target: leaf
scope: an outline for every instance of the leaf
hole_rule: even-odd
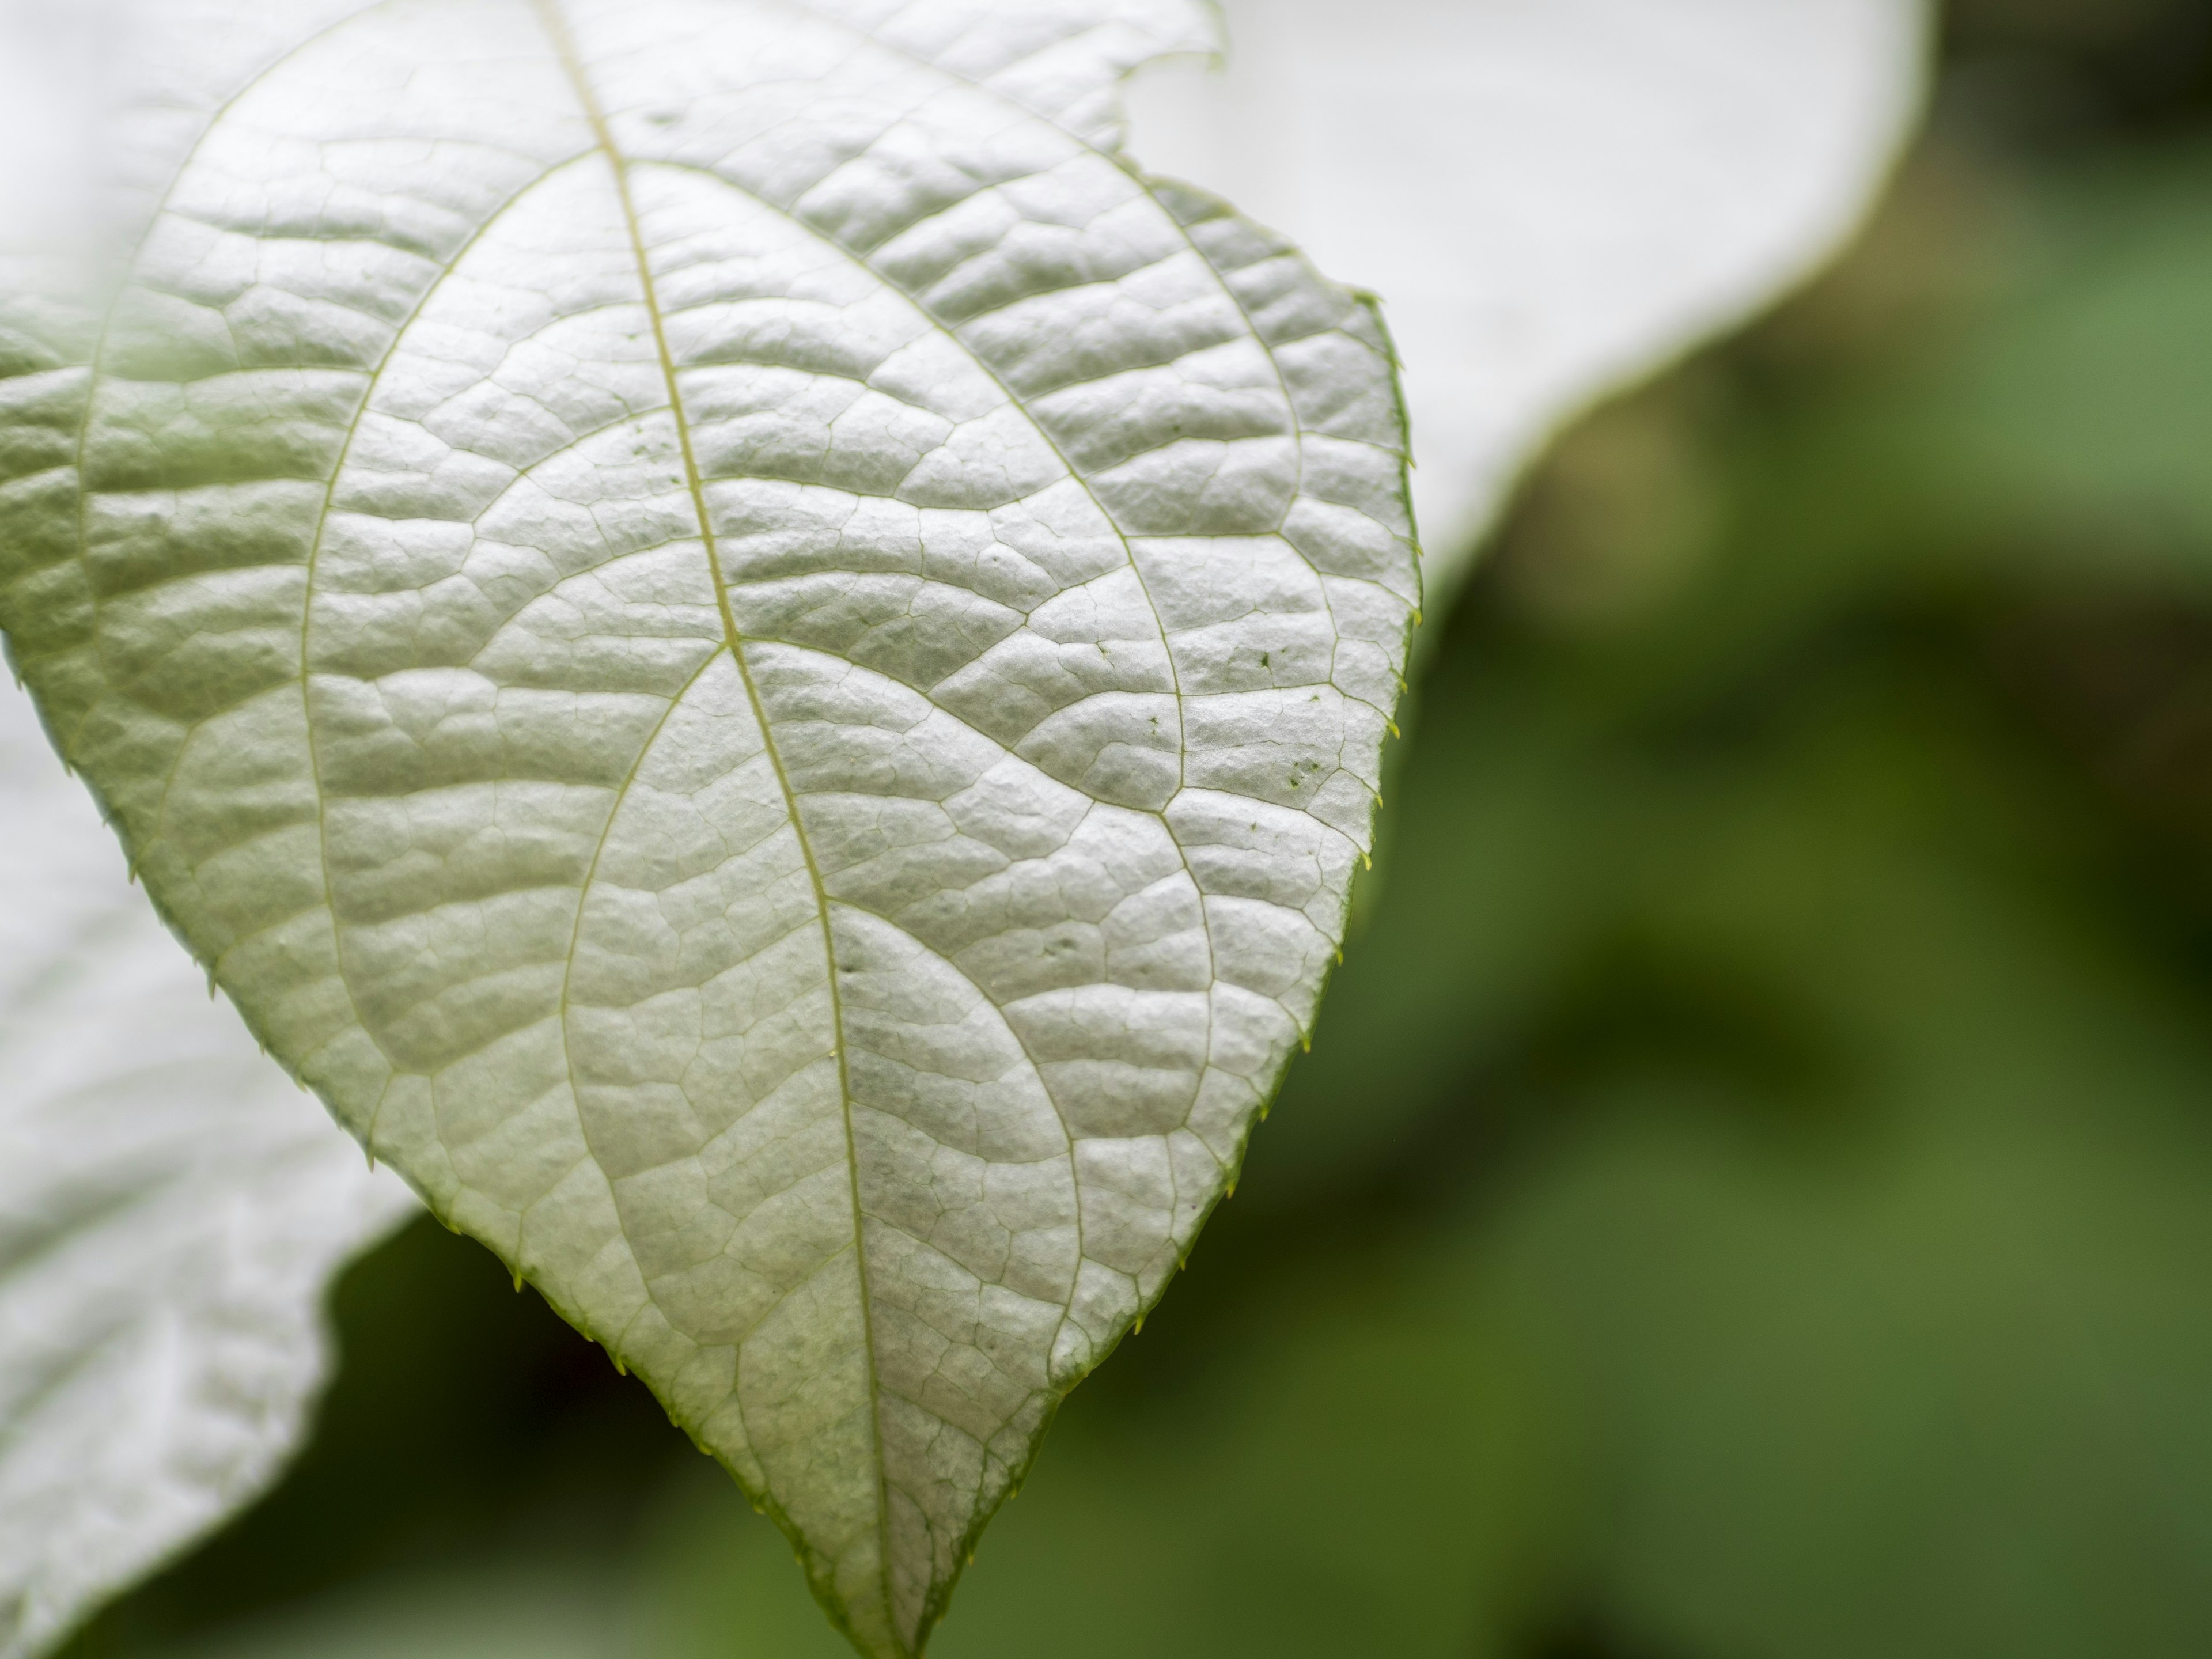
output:
[[[1232,50],[1224,73],[1188,69],[1148,72],[1133,88],[1133,153],[1151,168],[1205,179],[1296,238],[1324,265],[1383,294],[1402,350],[1419,463],[1414,488],[1433,594],[1462,574],[1508,486],[1542,444],[1579,409],[1753,312],[1823,263],[1868,208],[1919,106],[1928,16],[1914,0],[1224,0]]]
[[[185,9],[148,13],[129,38],[147,98],[118,153],[176,155],[118,296],[95,329],[26,328],[23,372],[0,387],[0,621],[67,757],[91,779],[155,899],[268,1043],[453,1224],[488,1243],[630,1369],[792,1534],[818,1595],[864,1653],[918,1653],[989,1514],[1018,1482],[1056,1404],[1157,1299],[1238,1164],[1245,1138],[1311,1018],[1361,858],[1417,590],[1392,364],[1372,311],[1208,197],[1147,185],[1111,155],[1114,83],[1139,58],[1211,39],[1182,4],[416,3],[225,7],[219,34]]]
[[[331,1132],[323,1114],[270,1065],[125,881],[121,857],[87,799],[52,759],[24,698],[0,687],[0,814],[10,856],[0,866],[0,1655],[13,1659],[46,1648],[94,1603],[205,1531],[273,1480],[328,1369],[319,1304],[329,1274],[416,1206],[395,1177],[371,1176],[359,1151]]]

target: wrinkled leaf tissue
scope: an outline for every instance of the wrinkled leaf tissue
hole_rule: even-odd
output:
[[[58,742],[107,808],[154,899],[273,1052],[451,1224],[484,1241],[635,1373],[791,1534],[823,1603],[866,1654],[918,1654],[987,1518],[1022,1476],[1055,1405],[1158,1297],[1237,1167],[1246,1136],[1312,1017],[1363,853],[1419,586],[1392,360],[1373,311],[1217,201],[1142,179],[1113,153],[1113,88],[1136,61],[1208,44],[1200,9],[1176,3],[696,0],[258,1],[210,30],[193,4],[149,18],[133,46],[148,83],[117,147],[146,170],[147,210],[114,300],[97,316],[19,294],[0,396],[0,625]]]

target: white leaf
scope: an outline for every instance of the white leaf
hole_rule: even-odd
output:
[[[0,622],[65,751],[100,793],[159,902],[271,1047],[453,1224],[488,1243],[630,1367],[791,1534],[823,1601],[866,1654],[918,1653],[986,1519],[1020,1478],[1056,1405],[1164,1290],[1311,1018],[1364,848],[1418,588],[1393,371],[1372,311],[1209,198],[1145,183],[1111,155],[1116,80],[1146,54],[1207,47],[1208,15],[1181,0],[393,0],[371,7],[179,0],[125,30],[114,171],[149,205],[121,295],[98,325],[27,325],[0,404]]]
[[[1131,89],[1133,155],[1149,169],[1200,179],[1291,236],[1335,276],[1380,292],[1405,366],[1416,457],[1415,495],[1433,590],[1456,580],[1512,478],[1551,433],[1581,406],[1747,315],[1820,264],[1863,213],[1918,107],[1928,19],[1919,0],[1224,0],[1231,47],[1225,72],[1190,64],[1148,70]]]
[[[126,880],[121,854],[82,791],[63,774],[22,696],[0,684],[0,817],[9,857],[0,863],[0,1656],[15,1659],[50,1645],[97,1601],[169,1556],[266,1486],[295,1443],[327,1367],[319,1301],[335,1268],[416,1206],[395,1177],[371,1176],[359,1151],[267,1060]]]

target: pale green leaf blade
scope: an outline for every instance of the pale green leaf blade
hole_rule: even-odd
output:
[[[167,183],[87,372],[59,362],[12,388],[29,467],[1,499],[6,626],[65,750],[108,804],[151,891],[276,1053],[451,1222],[489,1243],[630,1368],[791,1531],[823,1601],[867,1653],[917,1653],[983,1522],[1021,1475],[1055,1404],[1158,1296],[1225,1185],[1319,995],[1367,835],[1417,585],[1389,346],[1369,308],[1206,198],[1152,189],[1110,155],[1112,85],[1138,57],[1210,39],[1194,9],[1111,4],[402,3],[320,21],[222,88]]]

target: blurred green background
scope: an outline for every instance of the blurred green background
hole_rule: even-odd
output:
[[[1932,125],[1862,246],[1781,313],[1583,422],[1528,484],[1476,582],[1430,627],[1376,876],[1319,1032],[1188,1271],[1152,1323],[1071,1401],[1026,1492],[997,1521],[933,1651],[937,1658],[2020,1659],[2212,1653],[2212,5],[2172,0],[1960,0]],[[838,1659],[781,1540],[652,1405],[479,1249],[422,1223],[356,1268],[337,1298],[344,1364],[314,1443],[271,1498],[88,1629],[69,1659]]]

